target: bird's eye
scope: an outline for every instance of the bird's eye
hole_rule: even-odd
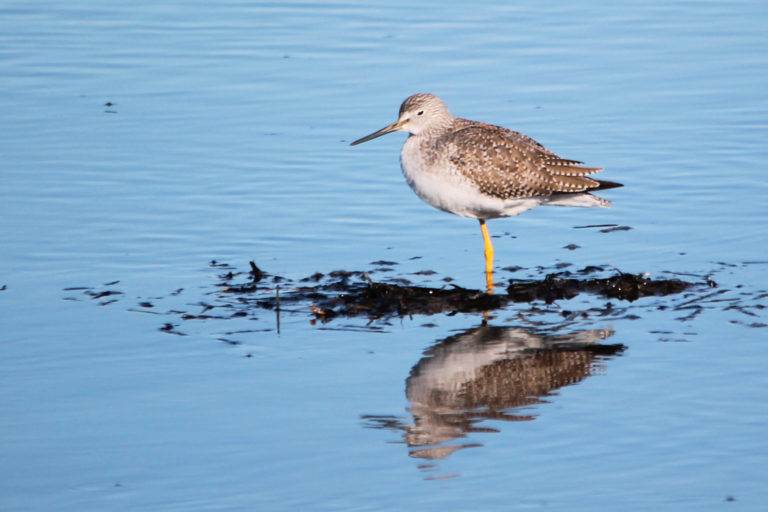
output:
[[[422,111],[424,110],[420,111],[416,114],[419,116],[423,115],[424,111]]]

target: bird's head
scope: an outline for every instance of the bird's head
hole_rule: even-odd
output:
[[[453,119],[451,114],[441,99],[431,93],[419,93],[410,96],[401,104],[397,121],[379,130],[352,142],[351,145],[356,145],[395,131],[404,131],[415,135],[445,126]]]

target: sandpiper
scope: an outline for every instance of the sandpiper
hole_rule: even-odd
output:
[[[350,144],[356,145],[395,131],[404,131],[410,134],[401,150],[401,165],[406,181],[420,198],[435,208],[461,216],[478,219],[484,241],[486,285],[489,293],[493,292],[493,248],[486,224],[487,219],[514,216],[540,205],[591,207],[608,207],[611,203],[587,192],[621,186],[617,183],[598,180],[587,176],[599,172],[601,168],[584,166],[582,162],[560,157],[526,135],[502,127],[453,116],[440,98],[430,93],[419,93],[410,96],[401,104],[397,121]]]

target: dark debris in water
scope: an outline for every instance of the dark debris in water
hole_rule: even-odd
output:
[[[573,226],[574,229],[580,229],[599,228],[609,228],[616,227],[619,225],[615,224],[593,224],[589,225],[585,225]]]
[[[85,292],[86,294],[91,296],[92,299],[98,299],[109,296],[116,295],[122,295],[122,292],[114,290],[105,290],[97,292],[98,291],[92,291],[90,290]]]
[[[600,230],[601,233],[608,233],[618,231],[628,231],[632,229],[630,226],[621,225],[623,226],[614,226],[605,228]]]
[[[751,328],[765,328],[768,293],[763,289],[748,291],[740,285],[728,287],[717,284],[713,277],[718,269],[708,273],[659,272],[657,277],[622,272],[610,266],[590,265],[578,269],[566,262],[526,269],[517,266],[505,267],[497,276],[498,286],[492,296],[481,290],[462,287],[430,270],[394,273],[397,262],[382,260],[372,262],[368,271],[342,269],[319,272],[297,279],[270,274],[252,261],[245,270],[212,259],[207,267],[215,272],[214,282],[208,285],[187,287],[202,290],[196,299],[181,287],[163,296],[135,297],[128,310],[158,315],[166,319],[159,331],[184,336],[177,328],[182,322],[189,327],[227,320],[247,322],[266,320],[279,331],[281,316],[304,316],[319,324],[351,318],[363,320],[363,326],[335,325],[335,329],[380,332],[392,319],[422,315],[477,313],[513,314],[509,319],[537,329],[559,329],[576,324],[588,324],[598,320],[637,320],[650,311],[667,312],[670,319],[689,324],[707,310],[717,309],[730,315],[729,322]],[[103,306],[129,301],[124,292],[113,288],[119,281],[110,281],[100,287],[76,286],[63,289],[70,294],[64,300],[90,299]],[[216,338],[226,338],[226,343],[237,339],[216,332]],[[237,332],[261,332],[265,329],[246,329]],[[519,270],[528,270],[524,278],[517,277]],[[583,295],[579,303],[572,300]]]
[[[630,301],[635,301],[642,297],[653,296],[661,296],[681,293],[694,284],[678,279],[652,279],[643,275],[627,274],[621,273],[605,278],[582,279],[555,274],[549,274],[542,280],[518,281],[512,281],[507,289],[508,297],[515,302],[530,302],[541,300],[548,304],[557,300],[570,299],[582,293],[590,293],[610,298]]]
[[[695,284],[678,278],[666,279],[653,279],[647,276],[617,272],[607,277],[591,277],[596,273],[605,271],[605,267],[589,266],[574,272],[563,270],[572,264],[560,262],[554,265],[557,272],[547,274],[541,279],[511,279],[505,293],[488,294],[481,290],[465,288],[452,284],[439,287],[419,286],[402,277],[390,277],[382,281],[374,281],[370,274],[374,272],[335,270],[326,274],[319,272],[300,279],[297,283],[285,278],[280,279],[284,284],[279,297],[270,287],[248,282],[234,283],[226,278],[219,288],[221,297],[238,296],[240,301],[258,308],[276,310],[279,301],[285,307],[309,312],[317,319],[324,322],[340,317],[362,317],[372,320],[418,315],[449,314],[491,311],[505,307],[509,303],[529,303],[540,302],[551,304],[558,300],[571,299],[583,293],[630,302],[646,297],[679,294]],[[410,274],[432,276],[434,271],[421,271]],[[380,266],[381,261],[371,263]]]
[[[315,305],[325,311],[331,311],[331,315],[323,315],[323,319],[335,316],[364,316],[374,319],[392,316],[427,315],[446,312],[474,312],[498,309],[508,302],[500,295],[489,295],[483,292],[458,287],[444,288],[435,288],[372,282],[352,284],[342,293],[325,295],[319,290],[309,290],[306,299],[314,298]]]
[[[181,332],[177,331],[175,325],[171,323],[166,323],[158,329],[163,332],[165,332],[170,334],[174,334],[180,336],[186,336],[186,334]]]
[[[628,231],[632,229],[632,227],[624,225],[610,224],[593,224],[591,225],[587,225],[573,226],[574,229],[582,229],[599,228],[599,232],[604,233],[608,233],[618,231]]]
[[[250,274],[251,278],[254,283],[261,281],[264,275],[263,271],[256,265],[254,261],[250,261],[249,264],[251,269]],[[234,276],[231,271],[226,276],[227,279],[232,279]]]

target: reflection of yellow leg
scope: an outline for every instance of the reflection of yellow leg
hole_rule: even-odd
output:
[[[485,268],[487,292],[489,293],[493,293],[493,266],[494,250],[486,224],[485,220],[481,219],[479,220],[484,241]]]

